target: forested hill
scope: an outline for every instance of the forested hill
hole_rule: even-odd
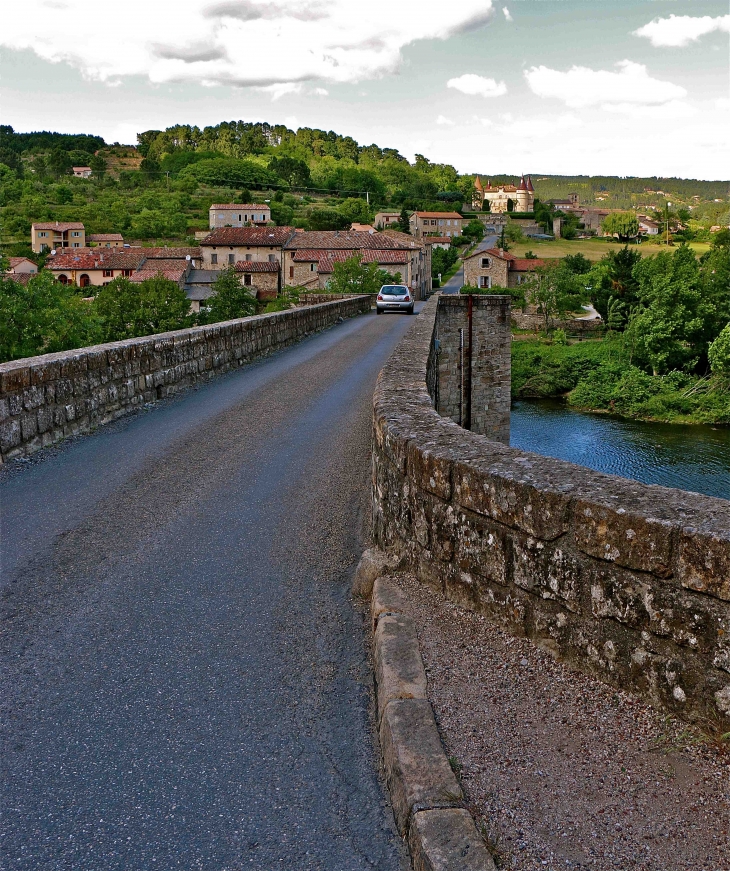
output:
[[[359,144],[351,137],[323,130],[237,121],[201,128],[185,125],[139,133],[137,146],[108,145],[101,137],[86,134],[70,135],[49,132],[15,133],[10,126],[0,126],[0,212],[3,248],[27,242],[33,220],[82,220],[91,233],[119,231],[134,239],[181,240],[206,227],[209,202],[239,200],[252,196],[271,200],[274,221],[317,229],[348,226],[351,221],[371,222],[377,208],[418,209],[458,208],[470,202],[475,174],[460,174],[450,164],[436,163],[419,154],[412,164],[394,148]],[[621,209],[663,207],[668,198],[677,207],[691,208],[693,220],[705,227],[730,223],[727,181],[711,182],[685,179],[547,176],[530,167],[523,167],[532,177],[538,197],[544,201],[577,193],[582,204]],[[491,174],[488,162],[488,143],[485,139],[486,165],[477,167],[481,176],[495,183],[515,180],[515,176]],[[72,166],[89,165],[94,172],[91,179],[73,178]]]

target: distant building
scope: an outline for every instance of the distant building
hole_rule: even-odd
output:
[[[400,212],[379,212],[375,215],[374,222],[375,228],[379,230],[395,227],[400,221]]]
[[[61,283],[75,285],[81,288],[96,288],[108,285],[116,278],[123,277],[136,282],[160,275],[176,282],[183,288],[188,273],[200,262],[200,248],[133,248],[109,249],[97,247],[63,251],[49,257],[45,266]]]
[[[489,211],[496,213],[504,213],[513,211],[522,212],[533,212],[535,195],[530,175],[526,179],[523,175],[517,185],[499,183],[493,187],[489,179],[485,186],[480,177],[476,175],[472,200],[472,207],[477,210],[483,210],[485,201],[489,203]]]
[[[375,228],[373,225],[353,222],[350,228],[352,231],[361,232],[375,232]]]
[[[209,225],[210,229],[226,227],[243,227],[251,225],[268,224],[271,220],[271,210],[267,204],[240,204],[230,203],[228,204],[211,204],[209,211]]]
[[[37,274],[38,268],[36,264],[30,259],[23,257],[10,257],[8,260],[9,267],[6,274],[18,275],[21,274]]]
[[[290,227],[222,227],[214,230],[201,241],[202,269],[220,270],[242,261],[269,262],[278,263],[283,270],[283,246],[293,235],[295,231]]]
[[[563,211],[572,211],[579,208],[579,198],[577,193],[571,193],[567,199],[552,199],[547,202],[554,206],[556,210]]]
[[[87,178],[91,177],[92,173],[91,167],[85,166],[73,166],[72,169],[74,176],[80,178]]]
[[[638,216],[640,234],[651,236],[658,235],[660,231],[660,227],[659,223],[644,216]]]
[[[537,268],[545,265],[550,261],[539,259],[516,258],[502,249],[489,249],[475,253],[464,259],[464,283],[468,285],[486,289],[493,287],[499,287],[510,288],[519,286],[532,278]]]
[[[417,212],[412,213],[409,220],[409,224],[412,235],[418,239],[430,235],[450,238],[461,235],[463,220],[462,216],[456,212]]]
[[[33,223],[31,230],[31,246],[34,253],[40,253],[51,250],[60,250],[68,248],[82,248],[86,246],[84,223],[76,222],[57,222]]]
[[[118,233],[109,233],[107,234],[91,234],[87,236],[87,242],[94,246],[110,248],[124,247],[124,240],[122,234]]]

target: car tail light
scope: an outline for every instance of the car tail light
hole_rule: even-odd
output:
[[[410,297],[411,296],[407,295],[404,297],[404,301],[408,302],[409,300],[410,302]]]
[[[383,299],[383,298],[382,294],[379,293],[377,297],[377,301],[378,300],[382,301]]]

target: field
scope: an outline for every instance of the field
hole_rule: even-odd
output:
[[[524,242],[515,243],[511,244],[510,253],[517,257],[523,257],[527,251],[531,251],[539,257],[544,258],[558,258],[571,254],[581,253],[590,260],[595,261],[599,260],[609,251],[615,251],[624,246],[616,241],[610,242],[599,239],[541,241],[528,239]],[[636,246],[644,257],[656,253],[676,250],[676,245],[668,247],[664,245],[644,242]],[[697,242],[691,242],[690,246],[698,256],[708,251],[710,247],[709,243]]]

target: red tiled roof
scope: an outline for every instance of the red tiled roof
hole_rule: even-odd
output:
[[[61,232],[68,230],[75,230],[84,229],[84,224],[80,222],[43,222],[41,223],[33,223],[31,227],[35,230],[54,230]]]
[[[255,203],[241,204],[230,203],[228,204],[212,204],[209,208],[209,210],[262,210],[267,210],[271,207],[266,204]]]
[[[475,257],[488,255],[509,262],[515,258],[507,252],[500,249],[495,249],[491,248],[484,250],[478,251],[463,259],[471,259]]]
[[[79,270],[122,269],[130,269],[134,270],[140,267],[145,258],[140,249],[136,251],[112,249],[70,249],[49,257],[46,262],[46,268],[55,271]]]
[[[29,259],[31,258],[21,257],[8,257],[9,267],[14,268],[24,262],[28,262],[33,264],[35,266],[35,262]]]
[[[6,278],[20,284],[26,285],[32,277],[34,279],[37,275],[37,273],[31,273],[27,272],[25,273],[20,273],[6,274]]]
[[[417,217],[432,218],[457,219],[461,220],[464,218],[459,213],[453,212],[442,212],[420,211],[414,213]]]
[[[509,264],[510,271],[523,272],[533,272],[536,268],[546,266],[549,261],[542,259],[521,259],[513,258]]]
[[[427,235],[422,237],[422,241],[426,244],[442,244],[451,243],[451,237],[445,236],[433,236]]]
[[[109,233],[105,234],[91,234],[86,236],[87,241],[123,241],[123,237],[121,233]]]
[[[141,251],[147,259],[185,259],[188,255],[192,259],[201,257],[201,251],[199,246],[190,246],[188,247],[157,247],[134,249]]]
[[[337,250],[328,252],[319,252],[318,265],[318,273],[327,274],[333,271],[335,263],[343,262],[359,252],[363,263],[376,263],[380,265],[407,265],[409,258],[408,251],[386,250],[365,250],[361,252]]]
[[[234,268],[236,272],[247,273],[274,273],[279,271],[280,266],[278,262],[274,262],[264,261],[260,262],[254,261],[238,261]]]
[[[283,246],[295,232],[292,227],[245,227],[239,228],[225,227],[214,230],[201,242],[201,246],[239,246],[262,247],[268,246],[277,247]]]
[[[396,237],[389,231],[372,233],[368,232],[348,231],[304,231],[295,233],[283,248],[287,250],[305,249],[310,250],[360,250],[373,249],[377,250],[390,249],[400,249],[420,247],[418,242],[405,234],[400,234],[408,239],[407,243]]]
[[[145,280],[158,277],[162,277],[179,283],[182,278],[185,277],[187,270],[185,266],[161,266],[156,265],[152,266],[145,266],[137,271],[133,272],[129,280],[135,283],[139,283]]]

